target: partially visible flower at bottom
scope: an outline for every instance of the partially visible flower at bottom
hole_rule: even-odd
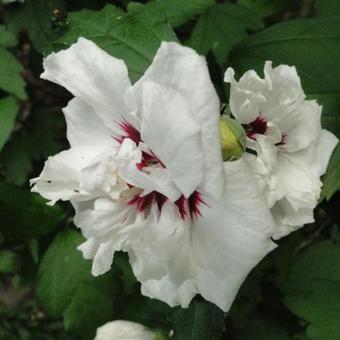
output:
[[[151,65],[139,81],[132,86],[124,62],[108,55],[93,43],[82,38],[68,49],[45,58],[43,78],[56,82],[71,91],[75,96],[64,110],[67,124],[67,136],[72,148],[48,159],[40,176],[32,181],[34,191],[49,199],[51,204],[60,200],[70,200],[76,211],[75,222],[87,240],[79,248],[86,259],[93,259],[92,275],[101,275],[110,269],[115,251],[127,251],[134,274],[141,283],[141,290],[144,295],[161,300],[172,306],[179,305],[186,307],[197,293],[227,312],[239,288],[251,269],[276,246],[271,239],[273,222],[270,212],[244,159],[223,163],[220,146],[219,125],[219,100],[210,79],[206,62],[193,50],[174,43],[162,43]]]
[[[97,329],[97,332],[94,340],[156,340],[156,336],[153,332],[142,325],[134,322],[122,320],[116,320],[107,323]]]
[[[249,154],[245,156],[262,190],[273,215],[276,225],[272,238],[277,239],[284,236],[306,224],[314,221],[313,211],[318,202],[322,184],[320,178],[325,172],[332,153],[338,141],[334,135],[321,128],[321,114],[322,108],[315,100],[306,100],[296,68],[284,65],[273,68],[271,62],[266,62],[264,69],[264,78],[260,78],[253,70],[247,71],[237,82],[234,78],[234,71],[230,68],[226,71],[225,80],[231,84],[230,97],[230,103],[231,112],[245,128],[247,135],[247,148],[252,149],[257,155]]]

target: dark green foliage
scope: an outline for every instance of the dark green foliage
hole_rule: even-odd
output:
[[[336,0],[215,0],[97,0],[27,0],[23,3],[0,4],[0,339],[20,340],[93,339],[97,327],[111,320],[124,319],[142,323],[157,332],[157,340],[165,340],[172,331],[176,340],[327,340],[340,339],[340,261],[339,232],[340,146],[335,150],[323,180],[322,202],[315,212],[316,222],[278,241],[279,247],[262,261],[245,280],[230,311],[226,313],[200,297],[196,297],[187,308],[171,307],[164,303],[142,296],[125,253],[116,253],[110,273],[95,278],[91,274],[91,261],[85,261],[76,247],[85,240],[72,224],[74,212],[69,204],[63,203],[51,207],[38,195],[29,192],[29,179],[39,174],[46,158],[68,147],[62,110],[71,97],[67,91],[39,79],[42,69],[42,58],[51,52],[67,48],[81,36],[92,40],[110,54],[125,61],[132,81],[136,81],[150,64],[161,41],[177,41],[194,48],[207,59],[215,87],[225,103],[229,90],[222,80],[226,68],[231,65],[239,75],[250,68],[262,73],[264,62],[271,59],[275,65],[282,63],[296,66],[309,99],[315,99],[323,105],[322,125],[340,137],[340,2]]]

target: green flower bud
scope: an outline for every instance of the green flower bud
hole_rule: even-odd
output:
[[[229,161],[237,159],[241,157],[245,150],[246,146],[246,137],[245,132],[241,125],[235,120],[227,116],[222,116],[220,120],[220,130],[221,144],[223,160],[225,161],[229,160]]]

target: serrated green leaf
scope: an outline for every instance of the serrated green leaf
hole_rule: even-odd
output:
[[[64,316],[64,324],[67,329],[78,335],[83,335],[86,331],[90,339],[94,332],[98,326],[113,319],[114,297],[120,289],[118,280],[114,279],[112,272],[106,274],[96,278],[91,275],[91,262],[83,259],[81,252],[75,248],[85,240],[80,234],[74,230],[65,230],[58,234],[44,255],[38,272],[36,292],[37,297],[40,304],[50,316],[57,317]]]
[[[0,89],[1,89],[22,99],[26,99],[26,95],[24,87],[25,87],[25,83],[21,76],[23,69],[14,56],[5,49],[0,46]]]
[[[340,319],[340,273],[339,269],[340,257],[340,246],[330,241],[325,241],[314,244],[298,256],[294,262],[287,277],[286,284],[283,290],[284,296],[284,302],[292,312],[310,323],[307,329],[307,335],[312,339],[336,339],[340,337],[340,331],[339,327]]]
[[[21,238],[26,239],[34,237],[41,237],[53,231],[64,217],[63,210],[57,205],[53,207],[46,205],[46,201],[36,194],[30,192],[8,183],[0,181],[0,203],[1,207],[0,212],[0,228],[6,238],[12,239]]]
[[[64,0],[26,0],[25,3],[18,8],[14,8],[9,13],[6,19],[6,23],[9,29],[16,35],[22,30],[27,30],[30,38],[36,50],[42,53],[51,51],[52,45],[52,41],[56,39],[59,35],[59,34],[53,26],[52,18],[54,9],[62,10],[64,7]]]
[[[263,18],[267,17],[276,13],[282,12],[288,8],[289,8],[289,1],[285,0],[239,0],[238,3],[250,9],[255,11]]]
[[[195,16],[203,13],[211,6],[215,4],[215,0],[184,0],[186,1],[180,0],[155,0],[160,4],[164,6],[169,21],[173,27],[177,27],[185,23],[191,19]]]
[[[330,200],[333,195],[339,190],[340,190],[340,144],[338,144],[332,155],[324,178],[324,182],[322,190],[327,200]]]
[[[164,14],[155,3],[154,6],[140,6],[131,12],[126,14],[121,10],[111,5],[106,5],[102,10],[98,11],[83,10],[79,12],[70,13],[68,31],[56,42],[56,46],[66,47],[73,43],[81,36],[89,39],[93,41],[100,47],[113,56],[124,60],[128,67],[130,76],[132,80],[136,80],[141,76],[152,61],[153,57],[161,42],[162,41],[176,40],[176,37],[170,26],[166,22],[166,18]]]
[[[275,65],[282,64],[295,65],[302,81],[303,88],[310,99],[317,98],[320,104],[324,105],[322,120],[324,127],[335,133],[339,133],[340,119],[340,62],[340,46],[338,42],[340,38],[340,15],[331,17],[292,20],[284,23],[277,24],[248,38],[231,53],[231,65],[241,74],[250,69],[255,69],[258,73],[263,73],[263,65],[266,60],[272,60]]]
[[[10,135],[13,129],[15,118],[19,110],[19,106],[15,98],[13,97],[6,97],[8,98],[0,99],[0,119],[1,123],[0,128],[0,152]]]
[[[17,42],[16,36],[12,34],[4,25],[0,25],[0,46],[5,47],[12,47],[16,46]]]
[[[227,60],[230,50],[248,36],[247,30],[255,31],[264,27],[260,17],[256,13],[241,5],[229,4],[218,4],[209,8],[206,13],[200,16],[194,29],[188,44],[200,53],[205,55],[211,50],[215,56],[218,63],[225,64]]]
[[[171,318],[173,322],[174,338],[176,340],[208,340],[219,339],[224,327],[224,314],[222,310],[210,302],[194,300],[188,308],[176,308]]]
[[[315,6],[319,15],[326,16],[331,15],[340,14],[340,4],[339,0],[315,0]]]

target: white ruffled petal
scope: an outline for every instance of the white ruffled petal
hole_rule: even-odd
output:
[[[142,95],[142,122],[141,135],[144,142],[160,160],[171,174],[174,182],[183,194],[187,197],[202,183],[204,171],[204,154],[202,148],[200,126],[196,119],[190,115],[190,109],[186,100],[180,93],[173,90],[149,81],[144,81],[141,87]]]
[[[166,302],[171,306],[180,305],[186,308],[193,297],[198,293],[227,312],[240,286],[252,268],[269,252],[277,246],[270,240],[273,230],[273,222],[270,212],[260,194],[253,177],[244,161],[239,161],[225,163],[226,189],[225,196],[219,201],[203,196],[206,203],[200,207],[202,217],[193,218],[192,224],[181,219],[177,210],[168,203],[167,208],[162,212],[158,223],[148,224],[150,235],[157,235],[162,233],[162,227],[171,223],[173,231],[167,238],[150,236],[148,244],[138,247],[132,247],[130,258],[135,275],[142,284],[142,293],[150,297],[156,298]]]
[[[111,56],[101,49],[91,41],[84,38],[79,38],[77,42],[67,49],[59,52],[50,54],[44,61],[44,72],[40,77],[54,82],[66,88],[74,95],[90,106],[101,117],[105,124],[113,127],[121,118],[123,114],[136,110],[131,96],[128,95],[131,90],[131,84],[128,76],[128,72],[124,62]]]
[[[71,146],[84,145],[93,145],[102,146],[105,148],[110,147],[116,143],[114,139],[113,132],[109,127],[105,125],[103,121],[96,113],[94,109],[79,98],[73,98],[63,110],[66,119],[67,131],[67,138]]]
[[[225,311],[229,309],[242,283],[253,267],[268,253],[277,246],[270,240],[273,230],[273,221],[269,210],[260,194],[256,183],[243,159],[237,161],[224,163],[226,178],[226,192],[224,198],[218,202],[207,200],[207,205],[202,205],[201,209],[202,219],[198,218],[194,223],[191,239],[194,257],[198,267],[198,272],[196,283],[199,293],[206,299],[214,303]]]
[[[91,198],[91,193],[87,192],[81,192],[80,187],[81,183],[80,179],[81,175],[81,170],[85,168],[102,150],[92,146],[78,146],[62,152],[54,156],[48,158],[46,162],[43,170],[39,177],[33,179],[29,182],[33,185],[32,191],[38,193],[45,198],[51,201],[50,204],[54,204],[57,200],[69,200],[74,199],[85,200]]]
[[[151,65],[147,70],[142,78],[136,83],[135,88],[137,89],[142,86],[145,81],[152,81],[170,90],[174,90],[180,93],[183,98],[187,101],[191,115],[198,121],[201,129],[201,144],[203,149],[205,165],[205,179],[203,184],[204,190],[208,192],[214,197],[219,198],[223,193],[224,183],[222,159],[220,148],[219,125],[219,119],[220,103],[213,85],[210,78],[208,68],[205,59],[197,54],[193,49],[185,47],[173,42],[163,42],[156,55]],[[161,116],[166,113],[161,112],[157,113]]]

